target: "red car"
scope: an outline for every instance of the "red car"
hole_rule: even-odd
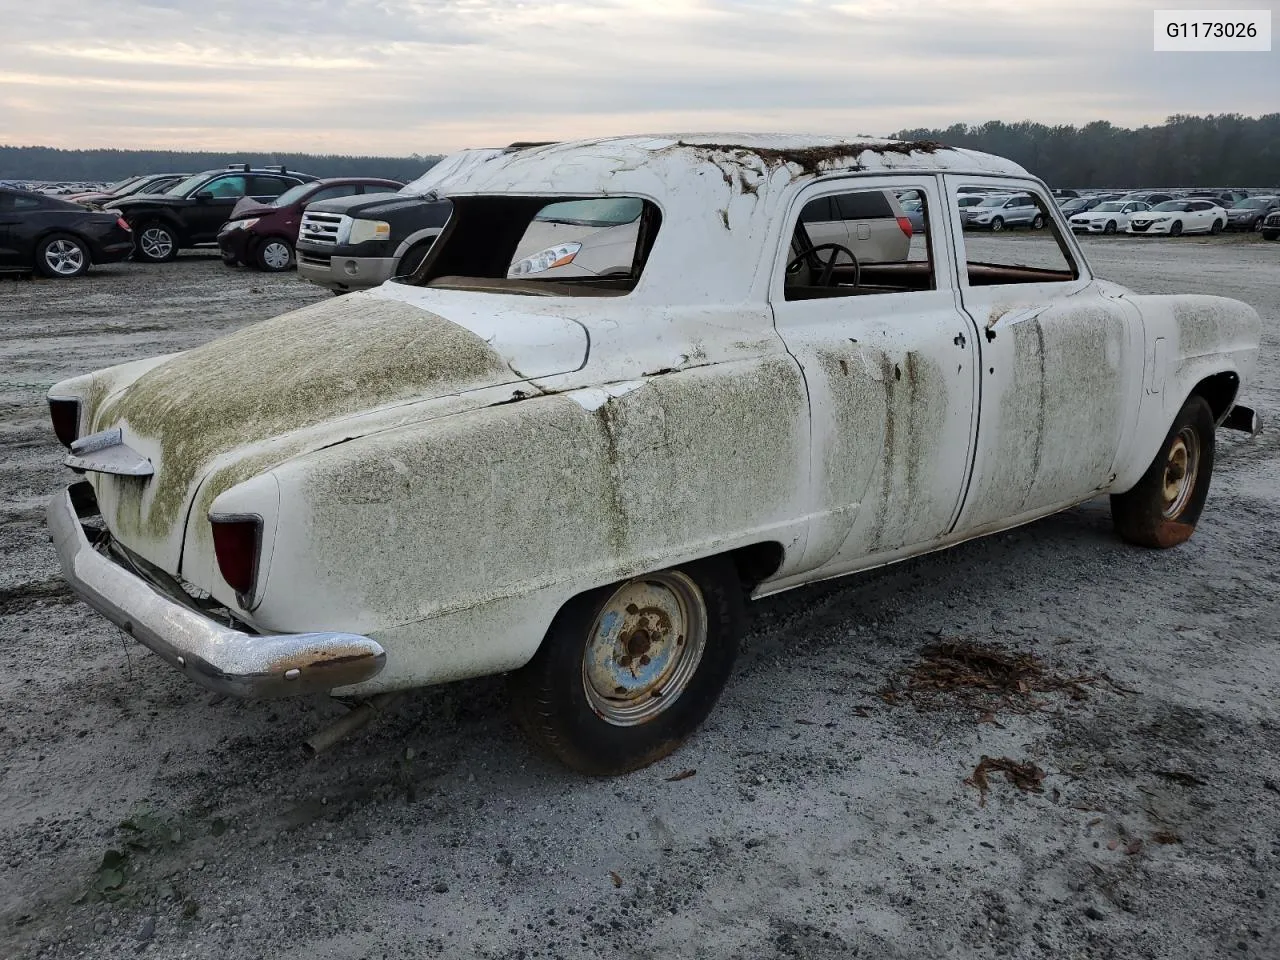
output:
[[[264,204],[245,198],[233,208],[231,217],[220,229],[217,239],[224,263],[230,266],[248,264],[270,272],[284,271],[295,265],[295,245],[304,208],[312,202],[365,194],[395,192],[404,185],[397,181],[373,178],[331,178],[300,184],[291,188],[270,203]]]

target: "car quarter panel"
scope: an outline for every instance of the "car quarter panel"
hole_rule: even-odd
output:
[[[622,384],[533,397],[362,438],[277,466],[281,510],[272,552],[269,590],[254,618],[267,629],[307,630],[311,624],[343,625],[377,639],[387,648],[387,666],[365,690],[431,683],[518,667],[534,654],[559,605],[585,590],[645,571],[755,543],[777,541],[790,553],[802,550],[807,521],[809,423],[803,379],[792,357],[782,355],[676,371]]]

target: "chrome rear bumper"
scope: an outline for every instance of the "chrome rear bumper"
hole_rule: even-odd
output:
[[[244,697],[269,698],[312,693],[363,682],[378,673],[385,663],[385,652],[377,642],[365,636],[344,633],[256,634],[222,625],[194,606],[185,605],[164,594],[145,579],[106,556],[91,543],[81,520],[98,515],[93,488],[83,480],[55,494],[47,508],[48,523],[64,575],[74,592],[105,617],[201,685],[213,690]]]

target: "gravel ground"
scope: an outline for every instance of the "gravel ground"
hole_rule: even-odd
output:
[[[301,756],[299,741],[342,711],[323,698],[267,703],[229,701],[195,687],[67,595],[43,527],[43,502],[64,476],[41,400],[56,379],[111,363],[187,347],[324,295],[294,278],[233,271],[201,253],[168,265],[102,267],[78,282],[0,281],[0,492],[0,696],[0,957],[306,958],[531,957],[1041,957],[1190,958],[1280,956],[1280,645],[1275,514],[1280,498],[1280,429],[1251,441],[1224,435],[1210,501],[1195,539],[1177,550],[1153,553],[1120,544],[1101,500],[1014,531],[866,575],[756,602],[737,672],[707,727],[672,758],[627,778],[586,781],[531,755],[509,724],[499,678],[426,690],[402,699],[382,722],[315,761]],[[1249,399],[1280,425],[1280,246],[1244,237],[1195,240],[1084,239],[1096,271],[1143,292],[1214,292],[1248,300],[1266,317],[1261,375]],[[1038,656],[1059,676],[1087,678],[1073,691],[979,698],[883,696],[937,639],[967,638]],[[983,755],[1031,762],[1045,772],[1040,791],[1024,791],[994,772],[985,797],[967,782]]]

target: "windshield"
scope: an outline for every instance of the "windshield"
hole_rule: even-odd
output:
[[[1004,197],[996,197],[985,199],[978,205],[982,207],[1001,207],[1006,203],[1008,198]]]
[[[1093,208],[1095,212],[1114,212],[1122,210],[1124,204],[1116,201],[1107,201],[1100,204]]]
[[[1250,198],[1238,202],[1235,206],[1237,209],[1246,208],[1254,209],[1267,207],[1271,201],[1269,198]]]
[[[290,188],[269,204],[273,207],[278,208],[286,207],[296,202],[315,185],[309,182],[296,185]]]
[[[1162,211],[1185,212],[1189,205],[1184,201],[1165,201],[1151,208],[1154,211]]]
[[[551,204],[543,208],[534,219],[542,222],[604,227],[630,223],[640,216],[644,202],[635,198],[618,198],[569,201]]]
[[[204,173],[200,173],[182,180],[166,191],[166,195],[185,195],[193,189],[208,179],[208,175]]]
[[[102,192],[106,193],[115,194],[120,192],[126,187],[139,183],[143,178],[135,176],[131,176],[102,188]]]
[[[149,193],[153,192],[153,185],[159,184],[164,181],[160,178],[145,177],[139,179],[135,182],[115,192],[117,196],[125,196],[144,192]]]

